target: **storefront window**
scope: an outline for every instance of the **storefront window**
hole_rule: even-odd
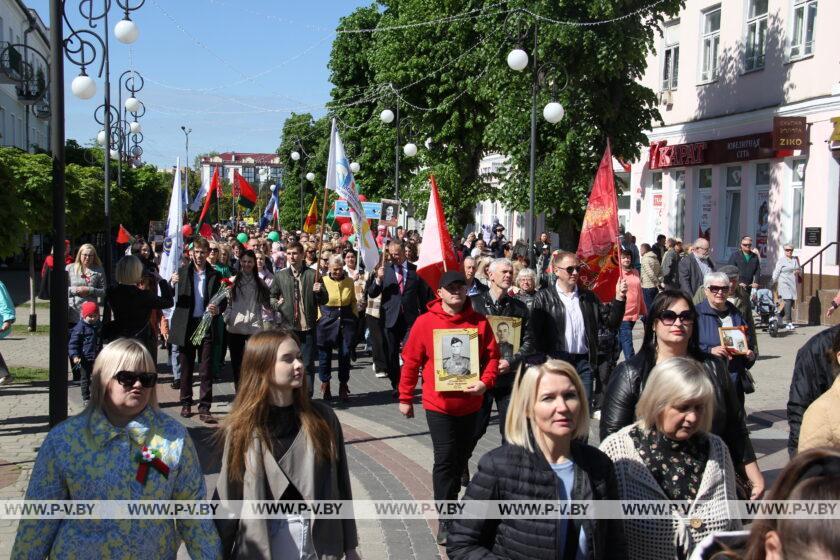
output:
[[[699,177],[698,184],[699,188],[712,188],[712,168],[703,168],[699,170]]]
[[[769,199],[770,167],[770,163],[758,163],[756,167],[755,189],[756,205],[757,212],[756,216],[755,247],[763,259],[767,256],[767,252],[769,225]]]
[[[651,190],[660,191],[662,190],[662,172],[655,172],[651,174]]]
[[[801,242],[804,202],[804,184],[806,163],[806,159],[795,159],[793,162],[793,175],[792,179],[793,201],[792,224],[790,243],[796,248],[801,247]]]
[[[741,237],[740,229],[741,183],[741,166],[729,167],[726,170],[726,185],[727,189],[726,194],[725,217],[726,245],[727,249],[735,249],[739,246],[739,242]]]
[[[674,212],[672,224],[672,234],[676,237],[684,238],[685,218],[685,180],[686,172],[683,170],[673,172],[672,176],[674,184],[674,205],[673,203]]]

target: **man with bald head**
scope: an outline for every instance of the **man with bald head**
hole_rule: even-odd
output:
[[[690,300],[701,286],[703,286],[703,280],[706,274],[715,271],[715,265],[710,256],[710,245],[707,239],[701,237],[696,239],[692,247],[691,255],[687,255],[679,261],[678,272],[680,288]]]

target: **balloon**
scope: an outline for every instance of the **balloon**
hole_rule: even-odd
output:
[[[352,223],[346,222],[341,224],[340,230],[342,234],[350,236],[354,231]]]
[[[361,194],[359,194],[358,197],[360,201],[365,202],[367,201],[367,199],[365,195]]]
[[[243,232],[240,232],[236,237],[237,241],[238,241],[242,244],[244,244],[248,242],[249,238],[247,234]]]
[[[189,224],[185,224],[182,228],[182,233],[185,237],[189,237],[193,235],[194,231],[192,226]]]
[[[348,217],[337,217],[336,219],[335,217],[335,222],[340,225],[349,224],[351,223],[351,219]]]
[[[275,231],[268,232],[267,239],[273,242],[278,242],[280,238],[279,234]]]

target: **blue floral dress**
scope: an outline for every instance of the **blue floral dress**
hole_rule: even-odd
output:
[[[195,448],[184,427],[174,419],[156,409],[148,407],[124,428],[113,427],[101,411],[85,412],[63,422],[50,431],[38,453],[26,495],[26,500],[201,500],[206,498],[205,484]],[[31,519],[20,522],[12,554],[13,559],[75,558],[108,559],[175,559],[182,538],[192,559],[221,559],[220,541],[212,519],[192,520],[150,519],[56,520]],[[149,468],[145,485],[136,480],[139,463],[139,451],[143,446],[159,451],[161,460],[169,467],[168,478],[154,468]]]

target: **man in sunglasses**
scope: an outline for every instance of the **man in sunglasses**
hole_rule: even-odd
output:
[[[758,287],[758,280],[761,274],[760,259],[757,253],[753,251],[753,239],[749,236],[743,236],[740,242],[740,250],[732,254],[727,264],[738,267],[739,277],[739,284],[746,292],[749,297],[751,290]]]
[[[591,400],[593,371],[598,368],[598,334],[600,323],[601,302],[593,292],[578,286],[581,264],[575,253],[559,252],[552,257],[552,267],[556,280],[553,286],[549,286],[539,292],[535,298],[529,324],[536,352],[566,361],[574,365],[583,382],[588,400]],[[610,306],[606,327],[615,330],[619,329],[625,310],[625,299],[628,287],[625,280],[621,277],[616,286],[616,295]]]

